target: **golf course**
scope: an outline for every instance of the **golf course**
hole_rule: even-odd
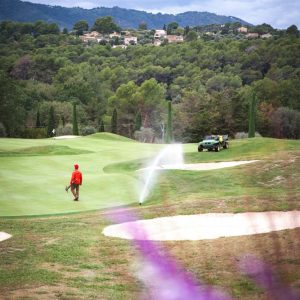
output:
[[[141,143],[110,133],[98,133],[89,136],[66,139],[24,139],[0,138],[0,232],[9,233],[12,237],[0,243],[0,299],[147,299],[147,289],[137,275],[137,259],[140,254],[129,240],[102,235],[105,227],[114,223],[107,213],[116,211],[136,216],[140,220],[174,216],[216,213],[274,212],[300,211],[300,141],[268,138],[250,138],[230,140],[230,148],[219,152],[197,152],[197,144],[182,144],[184,164],[254,161],[248,164],[211,170],[161,170],[143,203],[139,206],[139,197],[143,184],[139,170],[147,167],[153,159],[166,145]],[[277,283],[289,290],[300,290],[300,227],[245,236],[222,237],[215,239],[172,241],[159,241],[154,244],[171,257],[198,282],[218,288],[234,299],[274,299],[264,287],[260,286],[239,270],[238,264],[242,257],[253,255],[260,259],[272,269]],[[65,188],[69,183],[74,164],[78,164],[83,177],[79,200],[75,202],[70,190],[66,193]]]

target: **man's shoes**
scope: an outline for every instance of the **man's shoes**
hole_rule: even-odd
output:
[[[74,201],[78,201],[79,200],[77,196],[74,200]]]
[[[66,193],[67,191],[68,193],[68,189],[69,189],[67,185],[65,188]]]

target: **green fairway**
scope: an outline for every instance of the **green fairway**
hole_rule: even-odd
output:
[[[110,134],[103,133],[83,138],[59,140],[50,139],[34,140],[10,139],[1,139],[0,154],[1,169],[0,174],[0,184],[1,188],[0,201],[0,216],[42,215],[67,213],[105,208],[137,202],[138,196],[137,186],[138,182],[136,178],[127,174],[105,174],[102,169],[108,164],[152,156],[162,146],[137,143],[131,140]],[[84,176],[83,183],[80,191],[81,197],[78,203],[73,203],[71,193],[67,194],[64,189],[69,182],[74,163],[78,163]]]
[[[34,140],[16,139],[1,139],[0,154],[0,160],[1,164],[0,177],[1,192],[0,197],[0,216],[9,216],[62,214],[83,211],[93,210],[138,202],[139,186],[139,180],[135,170],[144,166],[148,159],[156,155],[163,145],[147,144],[138,143],[126,138],[107,133],[103,133],[80,138],[59,140],[51,139]],[[197,144],[190,144],[184,145],[185,159],[186,163],[235,160],[258,159],[271,160],[272,156],[285,151],[292,151],[300,148],[300,141],[292,141],[257,138],[253,139],[238,140],[231,142],[230,149],[218,153],[212,152],[197,153]],[[234,169],[215,172],[182,172],[170,171],[171,187],[169,194],[175,199],[182,195],[187,196],[186,192],[194,193],[199,192],[201,197],[207,197],[214,193],[211,184],[206,184],[199,190],[196,180],[207,181],[207,174],[212,174],[214,185],[218,187],[218,191],[230,195],[241,195],[245,193],[245,188],[240,188],[243,184],[240,176],[234,176]],[[74,163],[78,163],[84,176],[83,185],[80,191],[80,200],[77,204],[72,201],[71,191],[68,195],[63,188],[68,184]],[[158,185],[151,200],[156,202],[160,200],[157,193]],[[233,180],[228,180],[231,176]]]

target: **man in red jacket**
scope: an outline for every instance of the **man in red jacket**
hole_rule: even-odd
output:
[[[70,184],[71,189],[72,193],[74,196],[74,201],[78,201],[79,199],[79,186],[82,185],[82,173],[77,169],[79,169],[79,165],[77,164],[74,165],[74,170],[71,177]]]

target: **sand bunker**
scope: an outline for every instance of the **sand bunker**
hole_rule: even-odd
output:
[[[52,137],[55,139],[72,139],[82,137],[80,136],[70,135],[67,135],[63,136],[58,136]]]
[[[10,234],[4,232],[0,232],[0,242],[8,239],[12,237]]]
[[[161,170],[165,169],[168,170],[172,169],[175,170],[211,170],[224,168],[231,167],[256,162],[259,160],[253,160],[249,161],[233,161],[225,162],[205,163],[190,164],[170,165],[159,165],[154,169]],[[146,170],[150,168],[144,168],[146,169],[142,169],[142,170]]]
[[[184,215],[151,219],[147,220],[141,220],[108,226],[104,229],[102,233],[107,236],[116,237],[126,239],[144,239],[160,241],[200,240],[207,239],[214,239],[222,237],[227,237],[249,235],[264,233],[275,231],[300,227],[300,211],[291,211],[287,212],[254,212],[233,214],[231,213],[214,213],[194,215]]]

